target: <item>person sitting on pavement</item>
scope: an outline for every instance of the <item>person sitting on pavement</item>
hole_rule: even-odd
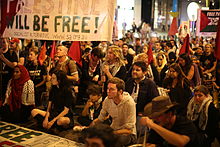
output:
[[[9,80],[7,88],[5,95],[5,100],[3,106],[0,110],[1,115],[4,121],[15,123],[26,122],[28,119],[35,104],[34,89],[34,84],[32,80],[31,80],[28,72],[26,68],[22,65],[18,65],[16,66],[15,66],[13,75],[11,79]]]
[[[139,122],[140,116],[137,116],[142,114],[144,110],[144,106],[151,101],[154,97],[159,96],[159,93],[157,89],[157,86],[154,81],[145,77],[147,71],[147,67],[145,62],[140,61],[138,62],[133,63],[132,70],[132,78],[128,79],[126,83],[126,91],[129,93],[136,103],[137,122],[136,124],[137,126],[137,133],[144,132],[142,131],[141,130],[142,127],[141,127]]]
[[[101,61],[104,56],[104,54],[100,48],[96,47],[95,46],[86,56],[85,54],[82,60],[82,75],[80,79],[79,90],[78,97],[81,98],[76,100],[83,102],[84,102],[84,99],[88,100],[89,98],[88,94],[85,92],[89,85],[92,84],[97,83],[101,76],[100,69],[101,71],[100,67]]]
[[[138,62],[134,62],[132,66],[132,77],[127,80],[125,88],[126,90],[132,97],[137,104],[136,106],[136,110],[137,114],[142,113],[144,110],[144,106],[148,103],[155,97],[159,95],[157,88],[157,86],[154,81],[145,77],[147,70],[147,66],[145,62],[139,61]]]
[[[102,63],[101,70],[101,79],[98,83],[104,87],[103,98],[104,98],[108,95],[106,94],[107,88],[107,83],[108,79],[110,79],[114,77],[117,77],[125,81],[126,77],[126,69],[123,55],[122,50],[122,49],[116,46],[109,46],[107,52],[105,59],[106,60]]]
[[[188,105],[187,112],[187,117],[188,119],[193,121],[193,123],[197,126],[198,130],[206,135],[209,146],[211,146],[212,143],[217,136],[217,132],[219,128],[218,123],[220,119],[220,115],[218,110],[215,107],[212,101],[213,98],[211,96],[207,87],[203,85],[199,85],[201,86],[197,86],[194,90],[194,96],[190,101]]]
[[[91,127],[92,126],[96,124],[101,123],[105,120],[108,115],[112,118],[112,122],[110,126],[114,129],[114,134],[116,134],[118,138],[117,145],[117,147],[129,145],[136,142],[136,125],[135,127],[136,121],[136,112],[135,103],[132,97],[126,92],[124,92],[125,86],[125,84],[123,80],[116,77],[112,77],[108,82],[107,95],[108,93],[108,95],[103,102],[102,108],[100,114],[97,119],[96,119],[91,123]]]
[[[38,109],[33,109],[31,113],[33,117],[37,120],[39,124],[43,126],[43,128],[48,129],[49,129],[53,126],[54,126],[58,129],[65,129],[73,127],[74,123],[73,117],[72,104],[73,97],[71,89],[71,83],[67,78],[67,74],[66,76],[65,72],[59,70],[53,73],[51,79],[52,87],[50,91],[49,97],[49,101],[48,106],[46,111],[45,111]]]
[[[38,48],[36,47],[32,47],[34,48],[29,49],[29,57],[26,65],[25,66],[29,72],[30,76],[30,77],[33,81],[35,86],[35,106],[41,106],[42,104],[42,99],[41,101],[42,95],[42,93],[45,91],[46,87],[46,74],[47,76],[46,67],[44,65],[40,65],[39,61],[38,60]]]
[[[176,102],[179,104],[178,107],[179,108],[177,112],[182,115],[185,116],[186,114],[188,102],[189,102],[192,96],[192,92],[190,88],[190,82],[186,77],[178,63],[174,63],[169,66],[169,69],[163,82],[163,87],[169,90],[168,93],[172,102]]]
[[[157,145],[161,147],[176,146],[189,146],[193,147],[196,146],[200,146],[200,143],[202,143],[202,135],[199,134],[194,124],[184,116],[181,116],[175,113],[175,110],[177,103],[172,103],[169,97],[167,96],[159,96],[155,98],[154,98],[151,103],[147,104],[145,107],[145,113],[146,117],[142,117],[140,121],[142,125],[146,126],[150,129],[148,139],[147,141],[148,143]],[[200,138],[200,141],[198,141],[198,138]]]
[[[89,86],[87,90],[87,94],[89,95],[89,99],[85,105],[85,106],[82,112],[81,116],[79,116],[78,121],[82,126],[89,126],[92,121],[97,118],[100,113],[102,106],[102,87],[96,84],[93,84]]]

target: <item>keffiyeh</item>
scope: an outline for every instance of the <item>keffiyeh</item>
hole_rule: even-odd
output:
[[[199,119],[199,127],[201,130],[205,130],[208,120],[208,110],[209,106],[212,101],[212,98],[209,94],[208,97],[203,101],[201,105],[196,104],[194,98],[194,97],[191,99],[188,105],[187,110],[187,118],[190,120],[195,121]]]

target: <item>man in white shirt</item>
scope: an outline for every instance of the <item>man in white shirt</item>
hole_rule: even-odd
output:
[[[136,137],[136,125],[135,127],[136,119],[136,110],[135,103],[132,97],[126,92],[124,92],[125,86],[125,85],[124,81],[118,78],[114,77],[108,81],[107,96],[103,103],[102,109],[100,113],[99,117],[92,122],[92,125],[103,122],[108,115],[112,118],[112,121],[111,126],[114,130],[114,134],[118,135],[118,146],[129,145],[133,143],[135,143]]]

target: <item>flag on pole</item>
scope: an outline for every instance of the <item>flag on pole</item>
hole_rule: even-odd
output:
[[[217,28],[216,41],[216,46],[214,52],[214,54],[217,60],[220,60],[220,16],[219,19]]]
[[[178,12],[169,12],[169,14],[173,17],[172,22],[170,26],[170,28],[168,34],[169,36],[176,35],[174,34],[178,33],[178,23],[177,22]]]
[[[178,33],[177,21],[177,17],[173,17],[172,24],[171,22],[170,28],[168,34],[169,36],[176,35],[174,34]]]
[[[20,0],[1,0],[0,3],[1,8],[0,17],[1,17],[0,20],[1,20],[0,25],[1,23],[0,28],[0,36],[2,36],[4,31],[5,31],[6,27],[7,27],[7,23],[10,21],[14,21],[14,18],[18,11],[20,10],[21,6],[20,7],[16,7],[18,6],[18,1]],[[8,13],[8,10],[10,10],[10,13]]]
[[[40,53],[38,57],[38,62],[39,60],[40,65],[43,65],[44,60],[45,62],[46,56],[46,50],[47,52],[46,46],[46,42],[45,40],[43,47],[42,45]]]
[[[189,34],[186,34],[188,35],[184,38],[184,42],[179,52],[179,55],[184,54],[182,53],[186,53],[189,54],[190,52],[189,48],[190,50],[189,38]]]
[[[53,61],[56,53],[56,45],[55,41],[53,41],[52,48],[50,53],[50,57]]]
[[[77,64],[81,66],[82,68],[82,59],[80,46],[80,42],[78,41],[73,41],[69,50],[68,55],[70,57],[77,62]]]

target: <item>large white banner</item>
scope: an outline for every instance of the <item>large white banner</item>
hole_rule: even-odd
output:
[[[112,41],[112,36],[114,15],[116,0],[1,0],[1,32],[4,37],[28,38],[30,39],[53,40],[82,41]]]

